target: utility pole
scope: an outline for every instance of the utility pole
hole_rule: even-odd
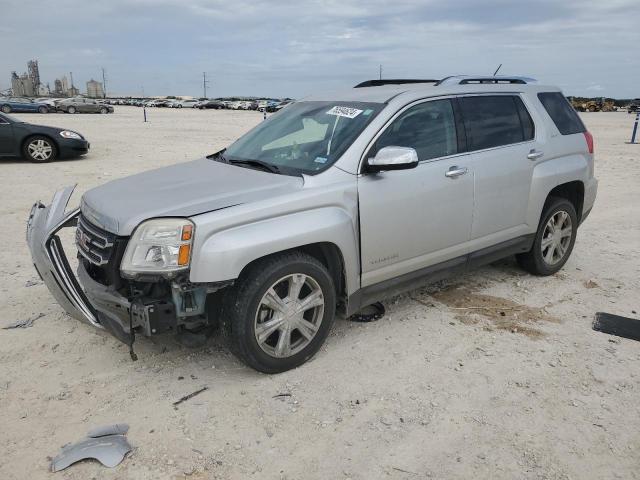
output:
[[[206,72],[203,72],[203,94],[204,98],[207,98],[207,86],[209,82],[206,78]]]
[[[71,71],[70,73],[71,89],[72,93],[74,93],[75,89],[73,79],[73,75]]]
[[[380,64],[379,67],[379,79],[382,80],[382,64]]]
[[[106,81],[105,70],[103,66],[101,69],[102,70],[103,88],[103,98],[106,98],[107,95],[106,94],[107,90],[106,85]]]

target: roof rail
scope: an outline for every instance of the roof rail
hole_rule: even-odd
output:
[[[432,83],[437,84],[440,80],[430,79],[379,79],[377,80],[368,80],[358,84],[353,88],[376,87],[374,86],[393,85],[409,84],[422,83]]]
[[[436,85],[455,85],[478,84],[526,84],[535,83],[538,81],[533,78],[516,76],[512,77],[508,76],[465,76],[461,75],[459,76],[451,76],[443,79],[436,83]]]

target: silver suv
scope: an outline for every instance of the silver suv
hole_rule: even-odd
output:
[[[306,98],[282,109],[222,151],[205,158],[116,180],[84,193],[79,208],[66,210],[73,186],[57,192],[49,206],[36,202],[28,220],[28,242],[37,270],[56,299],[70,315],[105,329],[131,346],[137,333],[147,336],[169,332],[201,332],[219,325],[237,356],[256,370],[273,373],[299,366],[317,352],[326,339],[337,310],[347,316],[382,298],[515,253],[522,267],[537,276],[557,273],[572,252],[578,227],[591,211],[597,191],[592,137],[559,89],[522,78],[451,77],[438,81],[395,80],[366,82],[352,89]],[[58,234],[64,227],[74,227],[79,266],[74,276]]]

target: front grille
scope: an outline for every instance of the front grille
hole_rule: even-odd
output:
[[[81,215],[78,218],[76,233],[76,244],[80,255],[93,264],[99,266],[108,264],[113,255],[114,247],[117,237],[113,234],[93,225]]]

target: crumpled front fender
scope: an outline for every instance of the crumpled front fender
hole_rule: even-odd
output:
[[[58,234],[63,228],[75,226],[79,212],[79,208],[66,212],[67,205],[76,185],[65,188],[56,192],[50,205],[46,206],[39,201],[35,203],[31,210],[27,225],[27,243],[29,247],[34,265],[40,277],[56,300],[68,314],[77,319],[95,326],[100,327],[95,311],[87,299],[70,266]]]

